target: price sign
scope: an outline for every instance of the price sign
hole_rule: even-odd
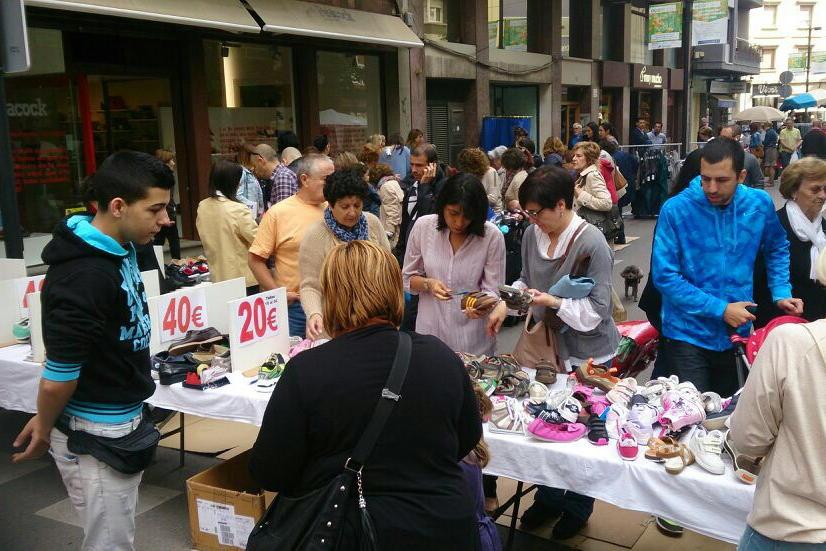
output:
[[[278,335],[280,330],[279,317],[280,310],[285,306],[278,299],[277,291],[267,291],[236,302],[234,314],[233,325],[239,329],[238,335],[239,345],[244,346]]]
[[[164,343],[178,339],[185,336],[186,332],[192,330],[200,330],[208,327],[208,321],[206,305],[206,297],[204,289],[194,289],[182,294],[171,294],[161,296],[158,305],[158,317],[161,321],[160,341]]]
[[[17,279],[15,282],[17,301],[17,306],[21,317],[29,317],[29,294],[42,291],[45,281],[45,274],[43,275],[35,276]]]

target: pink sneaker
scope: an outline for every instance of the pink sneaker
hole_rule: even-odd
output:
[[[639,449],[637,440],[633,434],[623,429],[617,442],[617,449],[621,459],[628,461],[632,461],[637,458]]]
[[[528,432],[536,438],[540,440],[552,442],[574,442],[586,434],[587,430],[585,425],[578,423],[568,423],[554,424],[546,421],[538,417],[532,421],[528,427]]]
[[[659,421],[662,426],[673,432],[678,431],[687,426],[702,423],[706,417],[705,409],[703,404],[690,399],[681,399],[674,403],[660,416]]]

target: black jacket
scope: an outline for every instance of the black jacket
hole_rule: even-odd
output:
[[[78,379],[78,386],[67,407],[68,413],[103,422],[119,422],[140,407],[142,402],[154,392],[155,386],[150,375],[149,344],[151,326],[144,288],[138,268],[134,249],[131,243],[124,247],[92,226],[88,215],[75,215],[61,222],[55,230],[53,239],[44,249],[42,256],[44,262],[49,265],[42,294],[44,340],[48,358],[43,376],[48,379],[65,381]]]
[[[786,231],[789,243],[790,263],[790,281],[792,288],[792,296],[804,300],[804,318],[811,322],[826,317],[826,288],[810,278],[811,260],[810,253],[811,243],[801,241],[791,228],[785,205],[777,213],[780,223]],[[774,304],[767,282],[765,262],[761,254],[755,262],[755,301],[758,305],[758,318],[754,325],[761,327],[775,317],[785,315]],[[826,220],[822,227],[826,232]]]
[[[478,405],[469,379],[458,356],[436,337],[412,333],[412,355],[400,398],[364,468],[364,491],[382,549],[444,549],[455,550],[474,549],[478,539],[473,500],[458,463],[478,442],[482,434]],[[374,412],[390,370],[398,342],[398,332],[392,327],[376,324],[337,337],[323,345],[304,352],[291,359],[268,404],[259,434],[250,456],[250,472],[263,488],[293,497],[323,486],[339,474]]]
[[[418,183],[416,195],[416,204],[411,213],[408,206],[414,185],[418,182],[413,177],[412,173],[402,180],[401,185],[404,195],[402,202],[402,220],[400,225],[399,240],[394,251],[401,263],[404,256],[409,235],[418,217],[436,213],[436,197],[444,185],[446,178],[444,170],[439,165],[434,180],[429,184]]]

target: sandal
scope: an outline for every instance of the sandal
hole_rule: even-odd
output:
[[[665,459],[664,465],[667,473],[675,475],[681,473],[685,467],[694,463],[694,455],[688,448],[681,444],[679,444],[676,452],[672,452],[661,454]]]
[[[528,392],[528,388],[530,381],[529,376],[523,371],[516,371],[502,377],[497,388],[494,392],[495,395],[499,395],[518,398],[524,395]]]
[[[533,300],[532,295],[525,290],[521,290],[507,285],[502,285],[498,287],[500,297],[506,304],[509,309],[514,310],[522,314],[527,313],[529,307]]]
[[[463,296],[460,305],[461,310],[465,310],[469,308],[476,310],[479,314],[484,315],[488,314],[498,303],[499,299],[481,291],[474,291]]]
[[[647,441],[647,448],[644,454],[645,458],[662,464],[665,460],[665,456],[663,454],[674,452],[677,448],[679,444],[674,438],[670,437],[659,438],[653,437]]]
[[[536,374],[535,379],[540,382],[546,385],[553,385],[557,379],[557,373],[555,367],[548,360],[540,359],[535,365]]]
[[[536,404],[545,404],[547,399],[549,390],[543,382],[537,381],[531,381],[528,387],[529,402]]]

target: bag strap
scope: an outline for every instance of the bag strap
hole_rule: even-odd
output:
[[[577,228],[569,241],[565,251],[562,256],[554,260],[566,260],[576,240],[580,234],[584,230],[587,225],[587,221],[583,221],[578,228]]]
[[[345,463],[345,468],[355,472],[359,472],[370,455],[392,412],[401,397],[399,393],[405,380],[409,365],[412,348],[412,341],[409,334],[399,331],[399,341],[393,364],[384,387],[381,392],[381,398],[375,409],[372,417],[350,456]]]

